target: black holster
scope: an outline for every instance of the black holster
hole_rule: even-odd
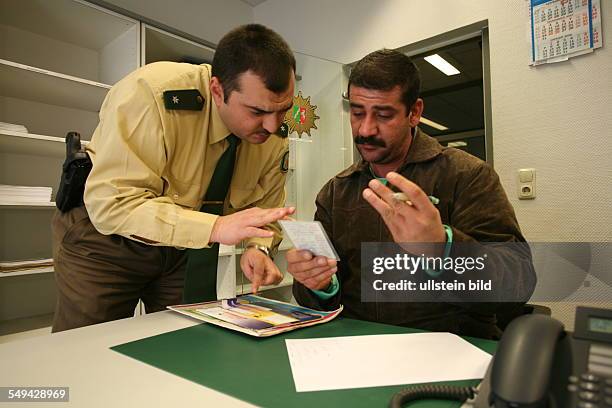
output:
[[[66,136],[66,158],[63,164],[60,185],[56,197],[56,206],[62,212],[66,212],[72,209],[83,205],[83,198],[85,183],[92,167],[92,163],[88,154],[81,148],[80,134],[76,132],[69,132]]]

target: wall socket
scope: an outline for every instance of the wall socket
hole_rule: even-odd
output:
[[[518,169],[518,184],[517,182],[518,189],[518,198],[522,200],[530,199],[534,199],[536,196],[536,170],[533,168],[527,168],[523,169]]]

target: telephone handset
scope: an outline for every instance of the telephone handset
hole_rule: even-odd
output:
[[[612,407],[612,310],[577,307],[574,334],[565,332],[560,322],[548,316],[535,314],[521,316],[510,323],[504,332],[488,370],[478,390],[471,387],[421,386],[406,389],[395,395],[391,402],[390,407],[401,407],[403,403],[420,398],[439,398],[454,399],[462,402],[476,394],[475,398],[467,401],[462,407],[487,408],[555,408],[576,407],[585,408]]]
[[[495,354],[473,405],[477,408],[494,407],[499,408],[504,407],[562,407],[564,401],[568,401],[567,388],[560,386],[571,373],[571,346],[560,322],[546,315],[524,315],[511,322],[506,329]]]

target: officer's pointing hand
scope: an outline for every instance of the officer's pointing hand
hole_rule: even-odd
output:
[[[230,215],[218,217],[212,229],[210,238],[210,242],[215,242],[227,245],[234,245],[245,239],[253,237],[268,238],[272,237],[274,233],[266,229],[260,228],[268,224],[282,219],[294,213],[295,207],[289,207],[287,208],[278,208],[270,209],[252,208],[234,213]]]
[[[256,248],[248,248],[242,255],[240,258],[240,265],[243,272],[252,283],[252,292],[256,294],[260,286],[278,284],[282,280],[283,276],[279,269],[274,263],[271,258]]]

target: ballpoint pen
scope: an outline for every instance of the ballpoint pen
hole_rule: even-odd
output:
[[[393,199],[404,202],[409,205],[412,206],[414,205],[408,198],[405,194],[401,192],[397,192],[392,195]],[[429,199],[431,203],[435,205],[439,204],[440,200],[436,197],[432,196],[428,196]]]

